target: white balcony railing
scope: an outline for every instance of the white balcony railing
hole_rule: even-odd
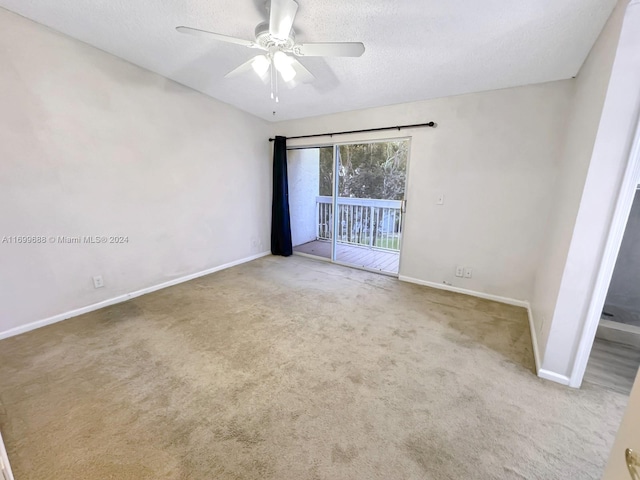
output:
[[[399,251],[402,223],[402,201],[396,200],[366,199],[339,197],[337,201],[338,211],[337,242],[395,251]],[[333,205],[333,197],[325,196],[316,196],[317,236],[318,240],[331,240],[334,228]]]

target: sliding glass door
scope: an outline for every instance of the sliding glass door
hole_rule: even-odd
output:
[[[293,239],[295,252],[328,258],[335,262],[390,274],[398,274],[409,145],[408,140],[333,145],[329,147],[289,151],[289,181]]]
[[[401,241],[408,152],[408,140],[342,145],[336,147],[337,152],[337,202],[336,241],[334,259],[338,262],[383,272],[397,274],[399,267],[400,241]]]

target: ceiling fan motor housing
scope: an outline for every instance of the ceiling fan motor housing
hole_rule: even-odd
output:
[[[288,38],[284,40],[273,37],[269,31],[269,22],[262,22],[256,26],[255,31],[256,42],[258,45],[266,50],[270,50],[275,47],[280,50],[287,51],[291,51],[291,50],[295,44],[295,33],[293,29],[290,32]]]

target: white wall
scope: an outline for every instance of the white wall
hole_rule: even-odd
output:
[[[271,168],[268,123],[4,10],[0,11],[0,236],[23,235],[127,235],[130,242],[120,245],[30,245],[0,244],[0,333],[67,311],[269,250]],[[94,290],[91,277],[102,273],[106,287]]]
[[[518,300],[527,300],[531,297],[545,223],[551,206],[550,193],[557,169],[557,160],[564,135],[567,109],[573,90],[571,80],[344,113],[275,124],[277,134],[288,136],[436,121],[437,129],[420,129],[342,136],[336,141],[349,141],[411,136],[407,197],[407,212],[400,273],[404,277],[441,284],[445,281],[462,288]],[[455,277],[455,264],[473,268],[473,279],[462,279]],[[288,145],[308,145],[327,142],[327,138],[307,140],[289,140]],[[437,207],[436,200],[439,193],[445,194],[445,204]]]
[[[571,377],[591,298],[594,296],[594,287],[619,194],[640,112],[640,1],[634,0],[625,12],[627,1],[620,2],[604,32],[586,68],[592,68],[594,72],[584,71],[585,77],[601,78],[611,63],[620,34],[622,17],[628,26],[625,42],[621,40],[617,52],[592,153],[584,146],[576,149],[587,158],[579,158],[588,167],[583,184],[582,194],[565,261],[560,262],[564,267],[542,363],[544,369],[560,375]],[[568,139],[569,152],[573,143],[582,143],[578,132]],[[600,99],[600,90],[593,90],[592,95],[593,101]],[[599,84],[607,83],[602,79]]]
[[[619,36],[625,5],[621,1],[613,13],[587,59],[575,81],[576,92],[572,104],[567,134],[561,158],[557,181],[550,193],[554,207],[549,221],[545,227],[545,241],[531,305],[538,345],[541,355],[545,351],[568,251],[598,128]]]
[[[289,151],[287,157],[289,189],[289,199],[291,222],[292,243],[294,247],[317,239],[317,211],[316,198],[319,194],[320,170],[319,171],[320,149],[302,149]]]

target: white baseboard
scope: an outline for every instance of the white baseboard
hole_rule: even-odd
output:
[[[640,350],[640,326],[625,324],[604,319],[601,319],[597,328],[596,338],[601,338],[601,339],[629,346]]]
[[[536,372],[540,377],[540,372],[541,368],[539,351],[538,346],[536,330],[530,305],[527,305],[527,311],[530,329],[530,334],[532,342],[532,349],[533,349]]]
[[[511,305],[525,308],[529,308],[529,302],[522,300],[518,300],[500,296],[465,289],[444,284],[437,283],[400,275],[399,280],[429,287],[437,289],[444,290],[467,295]]]
[[[109,306],[129,300],[136,297],[185,282],[226,269],[264,257],[271,254],[271,252],[263,252],[258,254],[215,267],[165,282],[111,298],[100,302],[59,314],[4,331],[0,333],[0,340],[21,334],[48,325]]]
[[[570,386],[570,378],[564,375],[557,374],[557,373],[544,369],[540,369],[538,372],[538,377],[555,382],[566,386]]]
[[[568,385],[569,378],[555,374],[551,372],[541,370],[540,357],[534,323],[532,313],[529,302],[524,300],[518,300],[500,296],[474,291],[439,283],[431,282],[404,276],[399,276],[400,280],[425,286],[481,298],[519,307],[525,308],[527,312],[536,372],[538,376],[561,383]],[[545,372],[545,376],[540,372]]]
[[[533,315],[530,307],[526,307],[528,312],[531,336],[537,375],[541,378],[567,386],[571,386],[571,379],[565,375],[562,375],[546,369],[541,368],[540,354],[537,339],[534,321],[533,320]]]
[[[602,327],[611,329],[627,333],[636,335],[640,334],[640,327],[635,325],[631,325],[619,322],[609,320],[602,318],[599,323],[599,326]]]

